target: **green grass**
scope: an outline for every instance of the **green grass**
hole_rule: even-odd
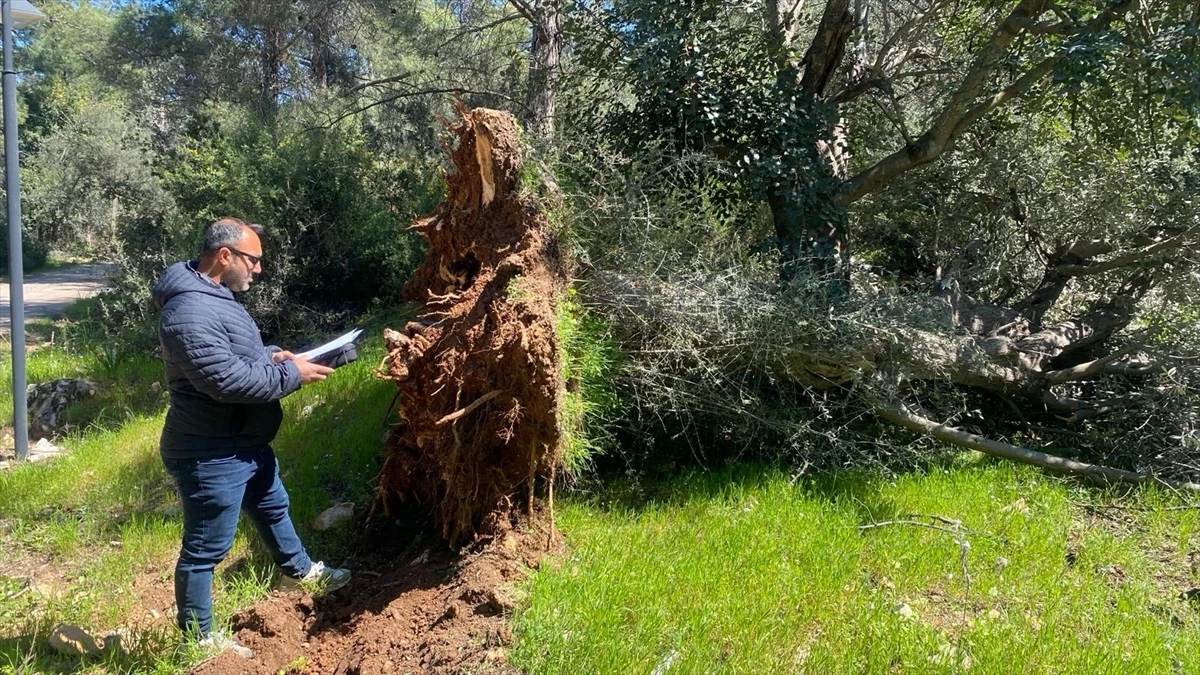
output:
[[[685,475],[648,491],[625,482],[568,497],[558,511],[558,525],[568,538],[570,553],[535,573],[527,587],[527,601],[516,618],[514,661],[530,673],[776,673],[955,673],[1167,673],[1200,671],[1200,614],[1177,594],[1199,581],[1188,557],[1199,547],[1200,511],[1166,509],[1179,501],[1152,488],[1123,499],[1124,509],[1088,509],[1076,501],[1108,498],[1022,467],[982,464],[886,479],[842,474],[794,483],[786,474],[759,466]],[[929,514],[963,522],[960,532],[900,524],[859,531],[859,526],[890,520],[911,520],[956,530]]]
[[[130,356],[98,348],[70,352],[56,346],[36,351],[29,360],[29,382],[65,377],[86,377],[100,383],[102,394],[73,408],[71,415],[87,421],[60,443],[69,451],[66,457],[0,472],[0,550],[7,552],[0,566],[0,672],[173,673],[185,668],[197,656],[175,648],[178,638],[169,619],[137,635],[130,655],[86,663],[49,654],[43,641],[56,623],[72,623],[99,635],[128,624],[148,588],[171,595],[171,577],[180,534],[178,499],[156,451],[167,397],[151,388],[162,379],[161,364],[151,356]],[[311,554],[334,562],[346,545],[347,529],[316,533],[309,527],[316,515],[336,502],[350,500],[363,509],[372,497],[369,486],[377,471],[385,414],[395,388],[370,373],[383,356],[380,338],[372,337],[361,344],[359,361],[340,369],[325,382],[309,386],[284,400],[285,423],[274,445],[292,501],[292,515]],[[232,613],[266,595],[276,572],[248,523],[243,521],[233,551],[216,577],[214,593],[216,620],[226,622]],[[11,420],[11,397],[6,389],[0,401]],[[0,377],[9,377],[4,363]]]
[[[1120,495],[1089,490],[1028,468],[978,461],[891,478],[845,473],[798,479],[770,467],[748,466],[646,482],[585,480],[559,501],[558,523],[571,545],[566,555],[542,565],[523,588],[511,657],[529,673],[862,672],[958,673],[1200,673],[1200,611],[1177,595],[1200,582],[1200,513],[1171,493],[1151,488]],[[64,442],[68,456],[0,474],[0,672],[171,673],[187,669],[197,655],[181,650],[169,617],[134,635],[129,655],[84,662],[48,654],[44,639],[55,623],[74,623],[98,635],[131,623],[146,606],[146,593],[169,594],[180,529],[177,498],[156,452],[166,398],[151,387],[161,380],[161,365],[152,356],[126,354],[81,342],[42,348],[30,358],[30,382],[76,375],[100,382],[102,394],[72,411],[78,427]],[[275,445],[298,529],[313,555],[337,563],[349,531],[313,532],[309,524],[324,508],[343,500],[368,505],[393,387],[370,374],[383,353],[375,336],[360,349],[360,360],[285,400],[285,423]],[[215,595],[218,622],[267,594],[276,572],[246,523],[227,562],[217,572]],[[566,363],[567,375],[585,379],[600,366],[581,360]],[[860,531],[860,526],[891,520],[915,521],[943,529],[900,523]]]
[[[84,378],[99,384],[99,394],[70,406],[64,415],[67,424],[76,431],[112,429],[162,409],[166,402],[164,390],[161,361],[150,355],[131,355],[101,346],[91,346],[75,351],[50,346],[40,348],[27,356],[27,382],[33,384],[64,378]],[[11,361],[6,353],[0,368],[0,381],[4,385],[0,390],[0,425],[8,426],[12,423]]]

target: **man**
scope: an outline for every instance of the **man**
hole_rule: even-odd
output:
[[[161,311],[159,334],[171,401],[160,443],[160,454],[180,493],[184,523],[182,545],[174,576],[178,624],[188,637],[214,652],[230,649],[249,659],[253,652],[213,629],[211,588],[214,568],[232,548],[240,510],[245,510],[284,576],[327,592],[345,585],[351,572],[312,561],[300,542],[289,515],[289,497],[280,480],[276,460],[270,445],[282,421],[281,399],[304,385],[323,380],[333,370],[274,347],[264,347],[256,324],[233,294],[247,290],[262,267],[261,226],[226,217],[206,228],[200,259],[169,266],[152,291]]]

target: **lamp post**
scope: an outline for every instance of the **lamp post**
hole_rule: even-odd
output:
[[[28,427],[24,312],[23,301],[23,273],[22,236],[20,220],[19,165],[17,134],[16,82],[13,61],[12,29],[26,27],[46,16],[25,0],[0,0],[0,28],[3,44],[3,123],[9,256],[10,319],[11,323],[13,419],[14,438],[17,460],[25,460],[28,452]]]

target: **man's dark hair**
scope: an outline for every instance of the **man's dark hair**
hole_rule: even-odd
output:
[[[260,224],[248,223],[237,218],[227,217],[215,221],[206,228],[201,249],[201,255],[209,255],[215,253],[223,247],[236,247],[242,240],[244,236],[244,230],[248,229],[258,235],[263,235],[263,228]]]

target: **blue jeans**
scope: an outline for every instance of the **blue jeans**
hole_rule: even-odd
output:
[[[272,449],[268,446],[260,449],[204,459],[164,459],[165,468],[174,478],[180,495],[184,522],[182,544],[175,572],[175,594],[178,611],[177,622],[182,630],[206,636],[212,629],[212,580],[215,566],[223,560],[232,548],[240,511],[244,509],[277,565],[290,577],[303,577],[313,564],[300,541],[289,515],[289,497],[279,478],[278,466]]]

